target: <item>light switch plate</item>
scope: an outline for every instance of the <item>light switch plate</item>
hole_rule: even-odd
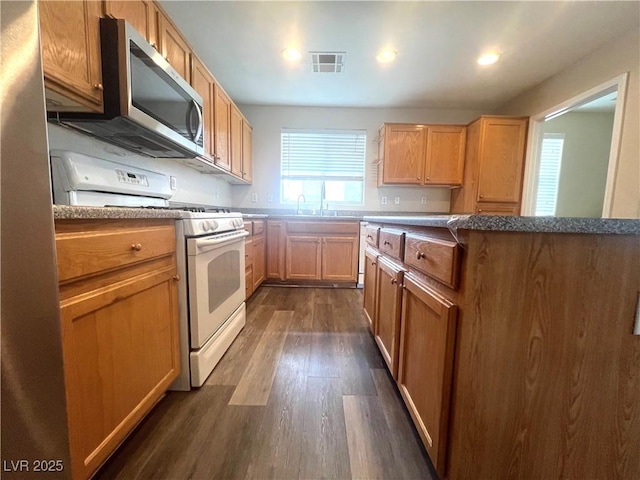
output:
[[[386,196],[382,196],[381,199],[381,204],[383,205],[387,205],[387,198]]]
[[[256,203],[257,201],[257,193],[252,193],[251,196],[251,201],[252,203]]]
[[[177,190],[177,180],[175,176],[170,176],[170,186],[171,190]]]
[[[397,205],[400,204],[400,197],[395,197],[394,199],[394,203]]]
[[[267,197],[267,202],[271,203],[272,201],[273,203],[273,196],[272,194],[268,194]]]
[[[426,197],[421,197],[421,203],[422,205],[426,205],[427,201]]]

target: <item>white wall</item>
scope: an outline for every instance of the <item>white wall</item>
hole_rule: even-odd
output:
[[[562,115],[544,123],[543,129],[544,133],[560,133],[565,135],[559,183],[556,215],[560,217],[601,217],[603,204],[614,117],[613,113],[581,113],[577,112]]]
[[[364,206],[347,207],[351,210],[429,212],[449,212],[450,189],[439,187],[377,187],[377,167],[373,164],[377,157],[377,144],[375,140],[382,122],[466,124],[480,115],[480,111],[394,108],[395,109],[294,107],[275,106],[241,105],[240,109],[254,127],[254,165],[253,186],[232,186],[232,206],[243,208],[276,208],[291,209],[291,205],[280,204],[280,134],[282,128],[312,128],[357,129],[366,130],[367,134]],[[380,201],[381,196],[388,196],[388,205],[382,205]],[[251,202],[251,196],[254,192],[259,197],[256,203]],[[394,205],[395,196],[400,196],[400,205]],[[421,197],[427,197],[427,205],[421,205]],[[269,194],[273,195],[273,202],[266,201]],[[307,205],[306,209],[319,207]]]
[[[612,216],[618,218],[640,218],[640,34],[640,29],[634,29],[590,54],[537,86],[515,98],[496,110],[498,114],[536,115],[613,78],[629,71],[628,84],[618,167],[614,188]]]
[[[170,201],[175,202],[225,207],[231,206],[231,186],[216,175],[203,174],[174,160],[168,159],[157,159],[141,156],[91,137],[54,124],[48,123],[48,129],[50,150],[57,149],[69,150],[129,165],[156,171],[171,176],[175,176],[177,189]]]

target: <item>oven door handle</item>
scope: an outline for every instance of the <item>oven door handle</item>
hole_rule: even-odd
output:
[[[230,243],[237,241],[249,235],[249,232],[245,230],[245,231],[240,232],[231,237],[217,238],[200,238],[196,239],[195,246],[199,249]]]

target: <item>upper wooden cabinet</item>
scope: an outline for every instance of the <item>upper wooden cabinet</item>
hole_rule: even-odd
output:
[[[124,19],[130,23],[151,45],[157,48],[157,8],[153,2],[148,0],[133,0],[121,1],[104,0],[104,11],[105,15],[120,19]]]
[[[204,151],[204,156],[213,162],[214,158],[214,102],[213,104],[214,97],[215,81],[209,71],[196,56],[191,54],[191,86],[203,97],[203,120],[204,124],[203,129]]]
[[[250,183],[252,182],[253,168],[253,130],[250,124],[245,119],[242,126],[243,129],[242,134],[242,177],[246,182]]]
[[[456,125],[425,125],[403,124],[384,124],[381,128],[379,135],[379,150],[378,185],[396,184],[417,185],[461,185],[463,174],[466,127]]]
[[[519,214],[522,190],[524,162],[528,121],[528,117],[507,117],[483,116],[468,126],[466,155],[463,188],[452,191],[451,202],[451,213],[494,213],[510,215]]]
[[[232,102],[223,90],[216,83],[214,93],[214,118],[215,164],[227,171],[231,171],[230,131],[231,111]]]
[[[161,54],[176,71],[182,77],[188,82],[190,81],[190,67],[191,49],[180,33],[162,11],[158,11],[158,34],[159,50]]]
[[[243,167],[242,162],[243,138],[242,140],[243,130],[243,119],[242,115],[238,109],[234,104],[231,104],[230,113],[230,153],[231,173],[237,177],[242,178]]]
[[[100,2],[78,1],[38,1],[44,76],[48,110],[59,111],[80,111],[103,112],[103,93],[100,44],[99,19],[102,13],[102,6]]]

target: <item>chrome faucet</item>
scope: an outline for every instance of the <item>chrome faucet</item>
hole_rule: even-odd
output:
[[[301,214],[300,205],[300,198],[302,197],[304,203],[306,200],[303,194],[299,194],[297,200],[297,215],[299,215]]]
[[[323,181],[321,185],[320,200],[320,216],[324,216],[324,204],[326,193],[326,188],[325,181]]]

